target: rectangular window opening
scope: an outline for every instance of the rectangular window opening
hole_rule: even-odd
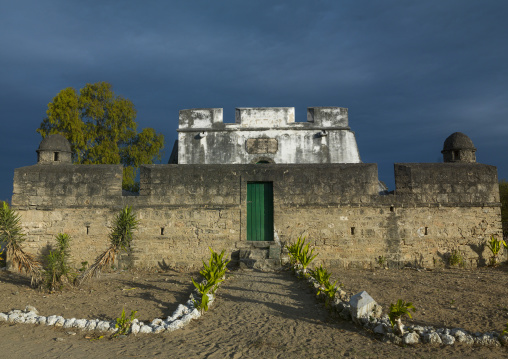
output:
[[[424,235],[428,235],[428,227],[425,227],[424,234]]]
[[[86,226],[86,234],[89,235],[89,230],[90,226]]]
[[[394,212],[395,209],[394,206],[390,206],[390,212]]]
[[[351,235],[355,235],[355,227],[351,227],[351,231],[350,229],[351,232]]]
[[[53,155],[54,155],[53,158],[54,156],[54,161],[59,161],[59,154],[58,152],[54,152]]]
[[[165,228],[163,227],[161,227],[160,230],[160,234],[163,235],[164,235]]]

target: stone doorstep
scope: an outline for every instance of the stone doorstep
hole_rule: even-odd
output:
[[[264,259],[268,258],[268,250],[264,249],[240,249],[239,254],[239,258],[240,260],[247,259],[252,259],[257,260]]]
[[[273,241],[244,241],[246,242],[241,242],[236,244],[237,248],[241,249],[242,248],[265,248],[267,249],[272,245],[276,243]]]

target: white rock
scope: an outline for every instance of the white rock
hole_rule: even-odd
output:
[[[39,313],[37,309],[34,307],[30,305],[27,305],[25,308],[25,312],[30,312],[35,313],[36,316]]]
[[[455,328],[449,331],[451,332],[449,334],[455,337],[457,337],[457,335],[467,334],[467,331],[463,330],[465,329],[459,328]]]
[[[58,316],[54,315],[50,315],[52,316],[47,317],[46,325],[50,326],[54,325],[57,321],[58,320]]]
[[[44,316],[38,316],[37,319],[36,323],[41,325],[46,324],[47,318]]]
[[[62,316],[57,316],[57,319],[55,323],[54,322],[54,326],[60,327],[64,325],[65,321],[65,317],[64,319]]]
[[[456,341],[462,343],[471,345],[474,344],[474,340],[472,336],[465,331],[460,329],[456,330],[452,330],[452,332],[456,339]]]
[[[135,323],[133,322],[131,326],[131,333],[134,334],[138,334],[140,330],[140,326],[136,321]]]
[[[184,325],[181,320],[177,320],[166,326],[166,329],[169,331],[173,331],[182,328]]]
[[[412,332],[414,333],[408,333],[404,335],[403,339],[403,343],[409,345],[411,345],[418,344],[420,340],[420,337],[418,333]]]
[[[0,313],[0,322],[3,321],[8,321],[8,315],[4,313]]]
[[[87,320],[85,319],[76,319],[74,323],[73,322],[73,327],[80,329],[84,329],[85,328],[87,324]]]
[[[423,340],[425,343],[434,344],[442,344],[442,342],[441,338],[438,333],[434,332],[430,332],[432,333],[427,333],[423,334]]]
[[[68,328],[72,328],[74,323],[76,320],[76,318],[69,318],[71,319],[66,319],[63,325],[63,328],[68,329]]]
[[[157,318],[153,320],[152,321],[150,325],[153,327],[159,326],[163,324],[163,320],[159,318]]]
[[[378,305],[374,299],[365,291],[356,294],[351,297],[350,301],[351,311],[351,315],[353,319],[365,317],[369,317],[374,309]]]
[[[486,333],[478,337],[475,337],[474,340],[475,344],[481,345],[484,346],[500,346],[500,342],[491,334]]]
[[[141,325],[141,329],[140,327],[139,333],[152,333],[152,327],[148,325],[143,325],[142,327]]]
[[[187,325],[193,318],[191,314],[190,313],[185,315],[181,318],[182,323],[185,325]]]
[[[189,312],[189,308],[188,307],[181,304],[180,303],[177,307],[177,309],[173,312],[172,316],[168,317],[166,321],[171,322],[177,319],[183,315]]]
[[[110,323],[106,321],[100,321],[97,323],[96,330],[101,331],[108,331],[110,328]]]
[[[24,323],[27,324],[35,324],[37,321],[37,317],[34,315],[30,315],[32,316],[27,316]]]
[[[20,313],[14,312],[13,312],[8,315],[8,321],[12,323],[17,321],[16,320],[21,317]]]
[[[94,320],[87,321],[87,325],[86,323],[85,329],[90,331],[95,330],[97,325],[97,321],[95,320]]]
[[[443,334],[445,333],[441,334],[440,335],[441,339],[443,344],[448,345],[453,345],[455,342],[455,338],[449,334]]]
[[[157,334],[163,332],[165,330],[165,326],[163,325],[159,325],[161,326],[157,326],[153,327],[153,333]]]
[[[193,319],[197,319],[201,316],[201,312],[197,309],[193,309],[189,314],[192,318]]]

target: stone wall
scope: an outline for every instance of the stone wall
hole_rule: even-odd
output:
[[[318,259],[330,265],[349,266],[370,266],[382,255],[393,265],[411,263],[431,267],[440,265],[454,248],[463,252],[469,266],[482,265],[489,256],[482,245],[492,235],[501,235],[501,223],[499,197],[495,167],[477,164],[396,164],[395,168],[397,188],[393,194],[382,196],[378,194],[377,166],[372,164],[282,165],[150,165],[141,167],[141,188],[139,196],[123,196],[121,189],[122,166],[106,165],[38,165],[16,169],[12,205],[20,212],[29,250],[40,254],[53,243],[56,233],[65,232],[73,237],[71,252],[76,268],[83,261],[91,262],[108,244],[108,236],[116,213],[125,205],[132,205],[140,221],[133,243],[132,253],[121,258],[121,262],[139,267],[174,266],[199,266],[208,255],[208,247],[233,253],[247,242],[246,194],[248,182],[273,182],[274,204],[274,238],[283,244],[304,235],[317,247]]]

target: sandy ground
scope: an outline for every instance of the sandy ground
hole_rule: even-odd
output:
[[[0,358],[105,358],[120,357],[223,358],[327,358],[336,357],[365,358],[464,358],[508,358],[508,348],[490,348],[461,345],[447,346],[420,345],[413,347],[401,347],[379,341],[374,335],[332,315],[318,302],[306,284],[297,280],[288,272],[266,273],[248,270],[231,272],[217,293],[218,299],[208,313],[181,330],[157,335],[141,335],[115,339],[95,339],[98,335],[79,331],[72,335],[69,330],[20,324],[0,323],[1,351]],[[412,301],[419,310],[414,316],[414,323],[438,326],[459,326],[469,330],[501,330],[508,321],[508,267],[501,267],[496,269],[488,268],[471,271],[455,269],[426,272],[411,270],[352,270],[334,271],[334,276],[340,279],[348,292],[354,293],[365,289],[384,307],[399,298]],[[30,304],[35,306],[43,315],[59,314],[69,318],[117,318],[124,307],[126,311],[137,310],[139,319],[144,321],[170,315],[179,303],[186,301],[191,290],[190,277],[198,278],[196,273],[174,272],[124,272],[108,273],[80,289],[68,288],[59,293],[50,294],[37,290],[30,289],[26,278],[5,272],[0,272],[0,311],[4,312]]]

